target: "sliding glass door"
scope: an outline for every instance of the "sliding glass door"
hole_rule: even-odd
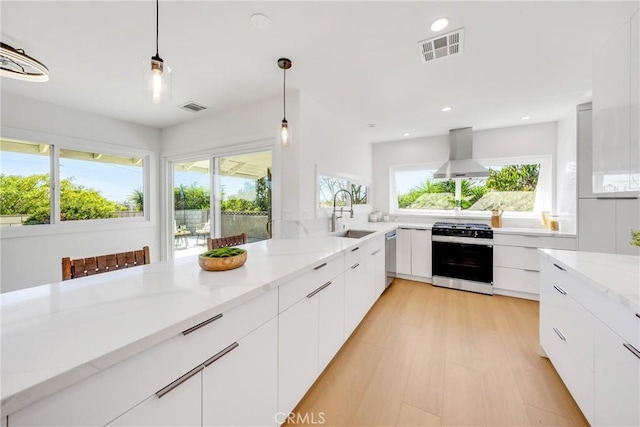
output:
[[[216,227],[216,234],[221,237],[246,233],[248,242],[271,238],[271,151],[257,152],[217,158],[217,173],[215,181],[218,187],[216,192],[219,203],[219,227]]]
[[[225,237],[246,232],[248,242],[263,240],[271,237],[271,174],[272,158],[270,150],[196,159],[172,163],[173,184],[172,201],[172,236],[168,239],[171,243],[173,256],[177,258],[201,253],[206,250],[208,237]]]

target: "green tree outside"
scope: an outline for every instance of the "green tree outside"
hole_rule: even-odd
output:
[[[43,174],[24,176],[0,174],[0,215],[29,215],[24,224],[45,224],[50,223],[50,192],[49,185],[50,179],[48,174]],[[65,179],[60,182],[60,217],[62,221],[110,218],[116,217],[115,212],[127,210],[125,206],[108,200],[101,195],[99,191],[73,183],[72,179]]]

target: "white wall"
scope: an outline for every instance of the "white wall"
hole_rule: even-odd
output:
[[[270,141],[273,149],[273,235],[286,237],[315,232],[317,221],[327,222],[326,218],[315,220],[316,168],[355,177],[367,181],[371,181],[371,148],[354,128],[344,123],[304,93],[296,91],[287,94],[287,117],[293,138],[290,146],[283,148],[276,141],[277,130],[282,117],[282,99],[277,96],[242,107],[222,112],[210,113],[190,122],[164,129],[162,133],[162,158],[168,158],[187,154],[240,147],[253,141]]]
[[[573,109],[558,121],[557,132],[557,137],[556,164],[557,170],[556,193],[557,199],[556,206],[556,210],[559,214],[561,219],[561,229],[566,232],[575,233],[577,228],[577,222],[576,209],[577,197],[576,193],[577,189],[577,114],[575,109]]]
[[[317,212],[317,200],[316,196],[318,184],[316,173],[343,177],[369,185],[372,181],[372,152],[371,145],[354,126],[345,123],[325,108],[303,93],[301,97],[301,136],[304,141],[301,160],[302,170],[300,184],[300,192],[301,218],[305,220],[313,218]],[[329,216],[326,212],[322,212],[316,217],[325,222]],[[311,187],[315,191],[308,191]]]
[[[390,168],[394,166],[430,163],[443,163],[448,160],[449,152],[449,144],[448,135],[437,136],[373,144],[374,209],[381,210],[386,212],[390,211]],[[473,157],[477,159],[494,159],[506,157],[550,155],[554,165],[556,154],[557,124],[555,122],[478,131],[473,131]],[[535,225],[537,221],[511,221],[506,218],[503,222],[504,226],[529,226]],[[434,217],[412,217],[411,220],[433,221]]]
[[[150,198],[150,222],[126,223],[110,221],[100,221],[89,224],[72,223],[49,226],[45,225],[24,227],[16,233],[0,228],[1,291],[5,292],[61,280],[61,259],[66,256],[77,257],[97,255],[141,248],[145,245],[149,245],[152,262],[159,260],[159,236],[157,230],[157,221],[159,210],[157,181],[158,177],[157,166],[160,138],[159,130],[46,103],[2,92],[2,137],[49,143],[68,141],[106,150],[121,150],[125,147],[146,151],[151,155]]]

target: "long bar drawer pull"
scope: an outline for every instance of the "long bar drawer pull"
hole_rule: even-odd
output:
[[[640,359],[640,351],[630,344],[626,343],[623,343],[623,346],[626,348],[638,358]]]
[[[560,330],[554,327],[553,329],[554,331],[558,336],[561,340],[566,341],[566,338]]]
[[[182,332],[183,336],[193,332],[198,329],[211,323],[223,317],[222,313],[219,314],[213,317]]]
[[[538,270],[530,269],[523,269],[523,271],[528,272],[536,273],[540,272]]]
[[[327,264],[328,263],[324,263],[319,265],[315,267],[314,266],[314,270],[318,270],[326,266]]]
[[[240,345],[236,342],[233,343],[213,356],[207,360],[203,363],[204,367],[207,367],[221,358],[239,346]]]
[[[354,252],[360,249],[360,247],[355,247],[357,248],[351,249],[351,252]]]
[[[359,265],[359,263],[354,264],[351,268],[352,269],[356,269]]]
[[[636,313],[635,316],[639,318],[640,318],[640,313]]]
[[[380,252],[382,250],[380,249],[377,250],[370,254],[373,255],[374,255]]]
[[[566,271],[564,268],[554,263],[553,265],[557,268],[562,271]]]
[[[158,398],[161,398],[185,382],[198,373],[204,369],[204,365],[200,365],[190,371],[155,393]]]
[[[553,288],[563,295],[567,295],[567,293],[564,289],[557,285],[553,285]]]
[[[309,294],[308,293],[307,298],[311,298],[315,295],[323,290],[327,287],[333,283],[330,281],[329,281],[315,290]]]

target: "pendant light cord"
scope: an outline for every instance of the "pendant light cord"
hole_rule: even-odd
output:
[[[283,71],[284,71],[283,86],[283,98],[284,114],[284,118],[286,121],[286,66]]]
[[[156,57],[159,57],[158,38],[159,38],[159,0],[156,0]]]

